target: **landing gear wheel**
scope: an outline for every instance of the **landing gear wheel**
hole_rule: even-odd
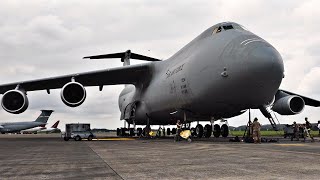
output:
[[[196,132],[196,128],[191,128],[190,132],[191,130],[191,136],[195,137],[197,135]]]
[[[200,124],[199,123],[196,127],[196,135],[199,139],[200,138],[203,136],[203,126]]]
[[[172,128],[172,134],[176,134],[177,130],[176,128]]]
[[[170,128],[167,128],[167,135],[169,136],[171,133]]]
[[[204,131],[204,137],[209,138],[211,136],[212,132],[212,126],[208,124],[206,126],[205,124]]]
[[[135,136],[134,128],[130,128],[129,132],[130,134],[128,135],[132,136],[130,137]]]
[[[214,128],[213,134],[215,138],[216,136],[216,138],[220,136],[221,132],[220,126],[217,124],[216,125],[215,123]]]
[[[121,132],[120,128],[117,128],[117,136],[121,136]]]
[[[127,136],[126,132],[127,130],[127,128],[121,128],[121,136]]]
[[[221,133],[222,137],[227,137],[229,133],[229,130],[227,125],[225,124],[224,123],[221,127]]]
[[[141,129],[143,128],[137,128],[137,136],[141,136],[143,130]]]

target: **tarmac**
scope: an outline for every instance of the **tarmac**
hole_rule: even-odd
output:
[[[318,139],[313,143],[309,141],[304,142],[281,139],[276,143],[251,144],[240,142],[229,142],[225,138],[195,139],[191,144],[185,141],[173,142],[173,138],[151,139],[123,138],[109,137],[94,141],[63,141],[57,134],[15,135],[0,135],[0,179],[124,179],[233,179],[319,179],[320,171],[320,143]]]

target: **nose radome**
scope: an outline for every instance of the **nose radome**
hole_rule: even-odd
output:
[[[254,49],[249,53],[248,60],[248,64],[250,64],[250,71],[256,76],[266,80],[277,79],[282,78],[284,69],[282,59],[279,53],[273,47],[267,46],[258,46],[258,47]]]

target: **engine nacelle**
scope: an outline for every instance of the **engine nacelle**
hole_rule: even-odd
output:
[[[82,84],[81,84],[77,82],[69,82],[62,87],[61,92],[61,98],[64,103],[65,104],[70,107],[76,107],[80,105],[85,101],[86,95],[86,91]]]
[[[28,108],[29,102],[25,92],[20,90],[10,90],[5,93],[4,94],[1,103],[1,105],[5,111],[15,114],[19,114],[23,112]]]
[[[282,115],[292,115],[297,114],[303,111],[305,104],[304,100],[300,97],[295,95],[287,95],[289,96],[285,96],[275,101],[274,106],[273,104],[272,110]]]

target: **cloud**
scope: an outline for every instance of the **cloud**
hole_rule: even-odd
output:
[[[320,65],[318,48],[320,43],[319,19],[319,1],[293,1],[289,0],[281,1],[258,1],[254,0],[242,1],[221,0],[211,1],[150,1],[146,0],[124,1],[50,1],[41,0],[29,1],[9,1],[3,0],[0,7],[0,84],[17,81],[34,79],[122,66],[121,62],[117,60],[82,60],[83,56],[124,51],[130,49],[135,52],[158,58],[165,59],[171,56],[207,28],[222,21],[234,21],[243,25],[272,44],[281,54],[284,60],[286,76],[283,80],[281,88],[291,91],[296,91],[304,95],[320,98],[320,86],[318,82]],[[123,124],[119,119],[120,114],[117,103],[117,98],[123,86],[107,86],[101,93],[95,88],[87,88],[88,96],[84,104],[76,108],[66,107],[60,100],[59,90],[53,90],[51,95],[47,95],[45,91],[29,92],[30,107],[25,113],[18,115],[12,115],[1,110],[0,122],[7,121],[22,121],[35,119],[41,108],[51,108],[57,110],[52,116],[53,121],[59,118],[63,123],[72,122],[91,122],[93,127],[117,128]],[[283,123],[298,121],[308,114],[316,119],[320,114],[317,109],[308,107],[300,116],[283,116],[279,117]],[[248,115],[246,114],[229,120],[229,125],[240,125],[246,123]],[[264,123],[268,122],[258,111],[252,110],[252,116],[257,116]],[[137,61],[133,63],[141,63]]]
[[[320,95],[319,82],[318,84],[320,77],[320,67],[313,67],[303,78],[303,79],[299,85],[298,89],[302,92],[309,94],[315,94]]]

